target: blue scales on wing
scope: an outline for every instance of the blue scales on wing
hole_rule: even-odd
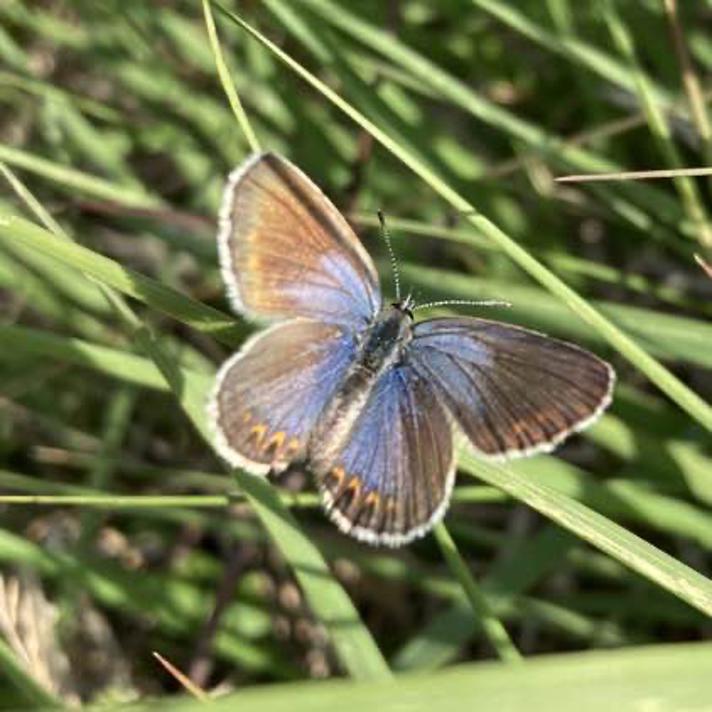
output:
[[[330,467],[320,474],[320,487],[327,512],[342,530],[364,541],[397,546],[423,535],[444,513],[455,476],[450,421],[429,383],[405,364],[398,364],[381,375],[356,421],[345,445]]]
[[[342,379],[355,354],[355,337],[338,326],[300,319],[276,325],[249,340],[242,349],[225,363],[219,372],[210,406],[211,417],[216,433],[216,444],[222,457],[235,466],[256,474],[265,474],[271,469],[278,471],[303,456],[308,436],[318,416]]]

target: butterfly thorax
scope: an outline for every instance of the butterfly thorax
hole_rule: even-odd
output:
[[[362,334],[359,340],[357,356],[338,388],[320,416],[312,433],[308,450],[308,461],[317,475],[322,466],[332,466],[334,456],[339,453],[343,445],[348,439],[356,420],[363,409],[380,375],[385,371],[399,362],[405,347],[412,337],[412,315],[398,303],[384,308]]]
[[[411,338],[411,316],[397,305],[393,305],[384,308],[365,333],[361,341],[361,346],[357,364],[369,372],[379,374],[386,368],[391,365],[400,358],[403,348]]]

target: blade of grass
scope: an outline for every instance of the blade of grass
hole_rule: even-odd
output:
[[[484,633],[502,661],[509,663],[517,663],[522,661],[522,657],[510,637],[505,627],[492,612],[488,602],[470,573],[452,538],[443,524],[439,522],[434,529],[434,534],[442,553],[452,572],[456,575]]]
[[[248,142],[253,152],[258,152],[261,148],[243,107],[238,94],[230,78],[229,72],[224,60],[209,0],[203,0],[202,4],[205,23],[207,30],[211,49],[220,81],[236,119]]]
[[[211,701],[211,708],[219,712],[236,709],[236,705],[258,706],[262,712],[290,712],[301,709],[322,712],[338,709],[342,712],[361,712],[365,709],[377,709],[386,712],[407,709],[411,712],[431,712],[435,709],[496,709],[509,712],[522,709],[522,700],[526,700],[526,709],[534,712],[576,709],[580,712],[598,712],[604,704],[626,710],[645,709],[654,701],[656,712],[701,711],[708,707],[709,694],[706,675],[712,661],[712,645],[699,643],[637,647],[616,651],[575,653],[545,656],[520,666],[504,666],[497,664],[466,664],[435,673],[403,676],[392,682],[353,685],[340,681],[263,686]],[[199,702],[189,699],[177,701],[173,697],[168,704],[179,712],[204,709]],[[156,702],[128,706],[129,711],[155,709]]]
[[[534,509],[590,543],[706,614],[712,615],[712,581],[618,525],[578,502],[571,500],[557,492],[513,471],[477,460],[463,453],[460,461],[470,473],[489,484],[504,490],[517,499],[526,503]]]
[[[135,186],[123,186],[74,169],[62,166],[52,161],[36,156],[25,151],[0,144],[0,160],[15,167],[34,173],[54,182],[74,196],[77,192],[113,202],[130,205],[134,207],[155,208],[161,207],[161,201],[145,192],[137,190]]]
[[[167,390],[166,382],[156,367],[150,360],[128,352],[110,348],[72,337],[67,337],[25,327],[8,325],[0,325],[0,361],[4,358],[18,358],[39,356],[90,368],[97,372],[140,386],[154,389]],[[191,371],[187,377],[191,379],[202,379],[207,388],[206,375]]]
[[[703,167],[701,168],[676,168],[664,170],[632,171],[624,171],[613,173],[602,173],[559,176],[555,177],[555,181],[563,183],[569,182],[614,181],[673,178],[682,176],[686,177],[707,176],[712,175],[712,167]]]
[[[94,278],[118,291],[151,304],[155,308],[234,347],[241,342],[244,332],[230,316],[181,294],[159,282],[123,266],[85,247],[69,241],[55,239],[53,234],[17,216],[0,216],[0,239],[17,240],[30,247]]]

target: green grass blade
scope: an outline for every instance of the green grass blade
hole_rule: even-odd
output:
[[[163,312],[232,346],[238,345],[241,339],[237,333],[235,321],[228,315],[183,295],[155,280],[151,279],[89,249],[72,242],[55,239],[51,233],[17,216],[0,216],[0,239],[19,240],[26,246],[36,250],[88,275],[128,296],[144,301],[153,308]]]
[[[661,551],[625,529],[585,506],[562,495],[557,492],[513,471],[466,456],[460,460],[465,463],[468,470],[489,484],[502,489],[621,562],[703,612],[712,615],[712,581],[679,561]]]
[[[522,662],[522,657],[510,637],[505,627],[496,617],[491,610],[486,598],[475,581],[448,531],[443,524],[439,522],[433,531],[442,553],[450,568],[458,578],[472,608],[479,620],[479,624],[500,658],[505,662],[512,663]]]
[[[156,208],[161,206],[161,201],[145,192],[137,190],[135,186],[123,186],[74,169],[62,166],[54,162],[31,154],[25,151],[0,144],[0,160],[15,167],[31,172],[55,183],[62,189],[70,192],[75,195],[79,193],[112,202],[135,207]]]
[[[233,710],[238,706],[258,706],[261,712],[290,712],[307,709],[311,712],[361,712],[365,709],[393,712],[406,709],[410,712],[431,712],[435,709],[462,710],[467,709],[500,710],[508,712],[522,709],[523,699],[527,711],[560,711],[597,712],[605,705],[622,710],[646,710],[654,700],[655,712],[703,711],[709,709],[709,688],[707,677],[712,661],[712,644],[696,644],[635,647],[618,651],[592,652],[546,656],[515,667],[490,664],[469,664],[434,673],[403,676],[391,682],[372,683],[355,686],[339,681],[266,686],[211,701],[211,710]],[[179,702],[174,698],[165,702],[165,706],[179,712],[204,709],[204,703],[185,698]],[[152,710],[163,708],[158,700],[147,704],[131,705],[130,710]]]
[[[571,37],[558,37],[528,17],[518,9],[507,3],[496,0],[470,0],[473,4],[521,35],[552,52],[578,64],[615,85],[634,92],[636,84],[626,66],[596,47]],[[672,98],[666,90],[658,85],[651,88],[655,102],[668,106],[672,103]]]
[[[230,77],[229,72],[224,60],[209,0],[203,0],[202,4],[205,22],[216,68],[224,91],[227,97],[233,113],[249,144],[252,151],[257,153],[260,149],[260,145],[241,102],[238,94]]]

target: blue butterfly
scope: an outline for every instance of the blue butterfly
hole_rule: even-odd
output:
[[[591,423],[610,403],[615,373],[606,362],[578,347],[529,330],[493,321],[463,316],[414,322],[411,299],[384,305],[374,265],[346,220],[313,182],[289,161],[270,152],[253,156],[230,175],[222,206],[218,240],[222,273],[232,307],[241,315],[275,322],[251,338],[220,368],[209,407],[219,453],[228,463],[257,475],[281,471],[292,465],[302,465],[315,475],[326,511],[341,530],[365,542],[399,546],[425,534],[445,515],[455,478],[453,434],[460,429],[480,456],[499,459],[551,450],[567,436]]]

